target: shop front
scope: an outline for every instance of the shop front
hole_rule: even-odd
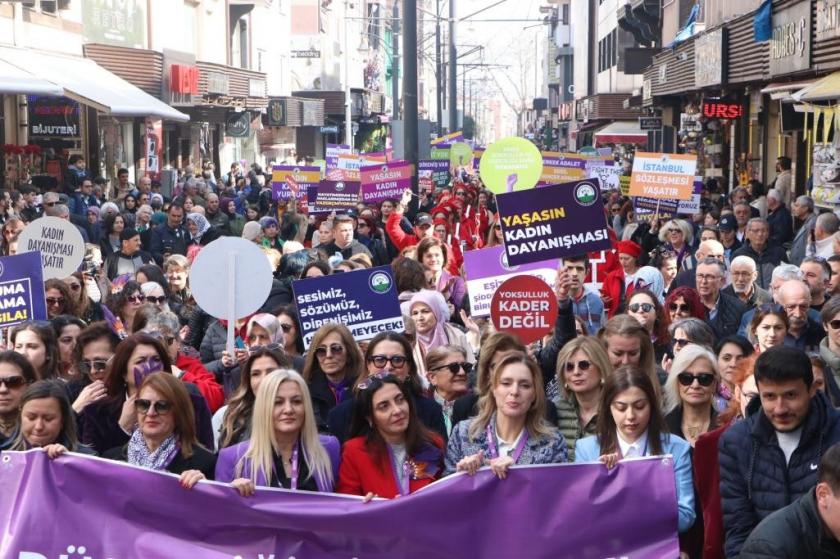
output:
[[[367,89],[352,88],[350,101],[353,148],[363,152],[375,152],[384,151],[390,147],[390,122],[385,112],[385,97],[383,93]],[[330,140],[335,139],[340,143],[344,142],[346,126],[345,91],[324,91],[306,90],[293,92],[294,97],[309,99],[318,99],[323,101],[323,126],[316,132],[321,136],[320,144],[298,143],[308,149],[318,149],[318,158],[324,157],[325,143],[336,143]],[[310,107],[313,112],[319,107]]]

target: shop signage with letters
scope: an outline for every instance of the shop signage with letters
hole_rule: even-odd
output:
[[[208,72],[207,79],[207,93],[214,95],[229,95],[229,79],[228,75],[222,72]]]
[[[721,85],[725,80],[725,70],[726,66],[724,59],[725,35],[725,29],[721,28],[714,31],[700,36],[695,39],[695,49],[694,53],[695,63],[695,86],[699,88]]]
[[[773,31],[769,47],[770,58],[769,63],[769,72],[771,76],[786,74],[808,69],[810,65],[811,45],[811,2],[801,2],[790,7],[773,13],[772,18]]]
[[[79,119],[79,104],[67,97],[50,97],[28,96],[27,101],[29,128],[29,135],[34,138],[50,137],[55,138],[69,138],[80,137],[81,133]]]
[[[639,126],[640,130],[647,131],[660,131],[663,126],[663,122],[661,117],[639,117]]]
[[[167,103],[173,106],[192,106],[194,102],[194,96],[199,96],[199,82],[200,72],[196,64],[195,56],[191,53],[176,51],[164,48],[163,53],[162,84],[162,99]]]
[[[728,119],[733,119],[741,117],[743,114],[743,107],[741,104],[737,103],[722,101],[704,101],[703,106],[703,116],[707,118]]]
[[[249,137],[251,119],[249,111],[244,111],[240,112],[229,112],[225,121],[225,135],[231,137]]]
[[[287,126],[287,99],[272,99],[268,101],[267,113],[268,117],[268,126]]]
[[[642,93],[642,97],[643,101],[651,101],[653,96],[652,91],[652,79],[645,79],[643,82]]]
[[[815,37],[817,41],[822,41],[834,38],[840,37],[840,0],[817,0],[816,5],[816,16]]]
[[[291,58],[313,59],[317,59],[321,57],[321,52],[313,48],[305,50],[291,50]]]

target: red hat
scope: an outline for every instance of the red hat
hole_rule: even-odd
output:
[[[630,255],[637,259],[641,256],[641,246],[635,242],[628,240],[626,241],[619,241],[614,244],[618,252]]]

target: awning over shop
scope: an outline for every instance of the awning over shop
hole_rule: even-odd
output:
[[[806,86],[792,94],[792,98],[797,101],[804,102],[811,102],[835,100],[840,99],[840,72],[835,72]]]
[[[641,130],[637,121],[615,121],[605,126],[594,133],[594,146],[609,144],[646,144],[648,140],[647,132]]]
[[[168,120],[184,122],[189,121],[189,116],[173,108],[98,65],[93,60],[71,55],[10,47],[0,47],[0,92],[7,93],[65,96],[114,116],[137,117],[153,116]]]
[[[793,101],[792,94],[799,90],[812,84],[813,84],[813,80],[803,80],[805,81],[800,81],[776,83],[772,83],[761,90],[761,94],[769,94],[772,100],[780,100],[789,102]]]

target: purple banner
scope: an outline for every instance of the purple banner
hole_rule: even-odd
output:
[[[389,199],[396,200],[400,199],[405,189],[412,189],[413,165],[403,161],[395,161],[387,164],[361,167],[361,177],[362,199],[363,203],[379,202]]]
[[[205,559],[311,558],[430,559],[461,557],[505,557],[603,559],[611,557],[670,559],[678,556],[676,491],[671,458],[631,459],[609,471],[601,464],[513,467],[506,480],[499,480],[486,468],[473,477],[458,473],[407,497],[364,504],[357,497],[258,488],[256,496],[243,498],[228,485],[202,481],[190,491],[180,488],[176,477],[91,457],[68,455],[51,462],[41,450],[25,452],[3,452],[0,467],[0,528],[0,558],[49,559],[61,557],[103,559],[198,557]]]
[[[0,309],[0,327],[4,328],[28,321],[48,319],[42,273],[43,272],[41,251],[32,251],[8,256],[0,257]]]
[[[341,212],[356,207],[359,201],[360,183],[352,181],[342,181],[322,180],[315,190],[315,198],[309,197],[309,214],[325,213],[329,213],[333,211]]]
[[[678,200],[659,199],[646,197],[632,197],[636,221],[650,221],[657,213],[661,219],[672,219],[677,212]]]
[[[321,171],[320,167],[286,166],[280,165],[276,165],[272,167],[272,186],[273,198],[276,200],[288,200],[291,196],[299,197],[303,192],[307,192],[308,187],[312,185],[317,185],[321,179]]]
[[[567,183],[497,195],[497,204],[509,265],[517,265],[575,255],[610,248],[603,203],[597,181],[582,180],[575,182]]]

